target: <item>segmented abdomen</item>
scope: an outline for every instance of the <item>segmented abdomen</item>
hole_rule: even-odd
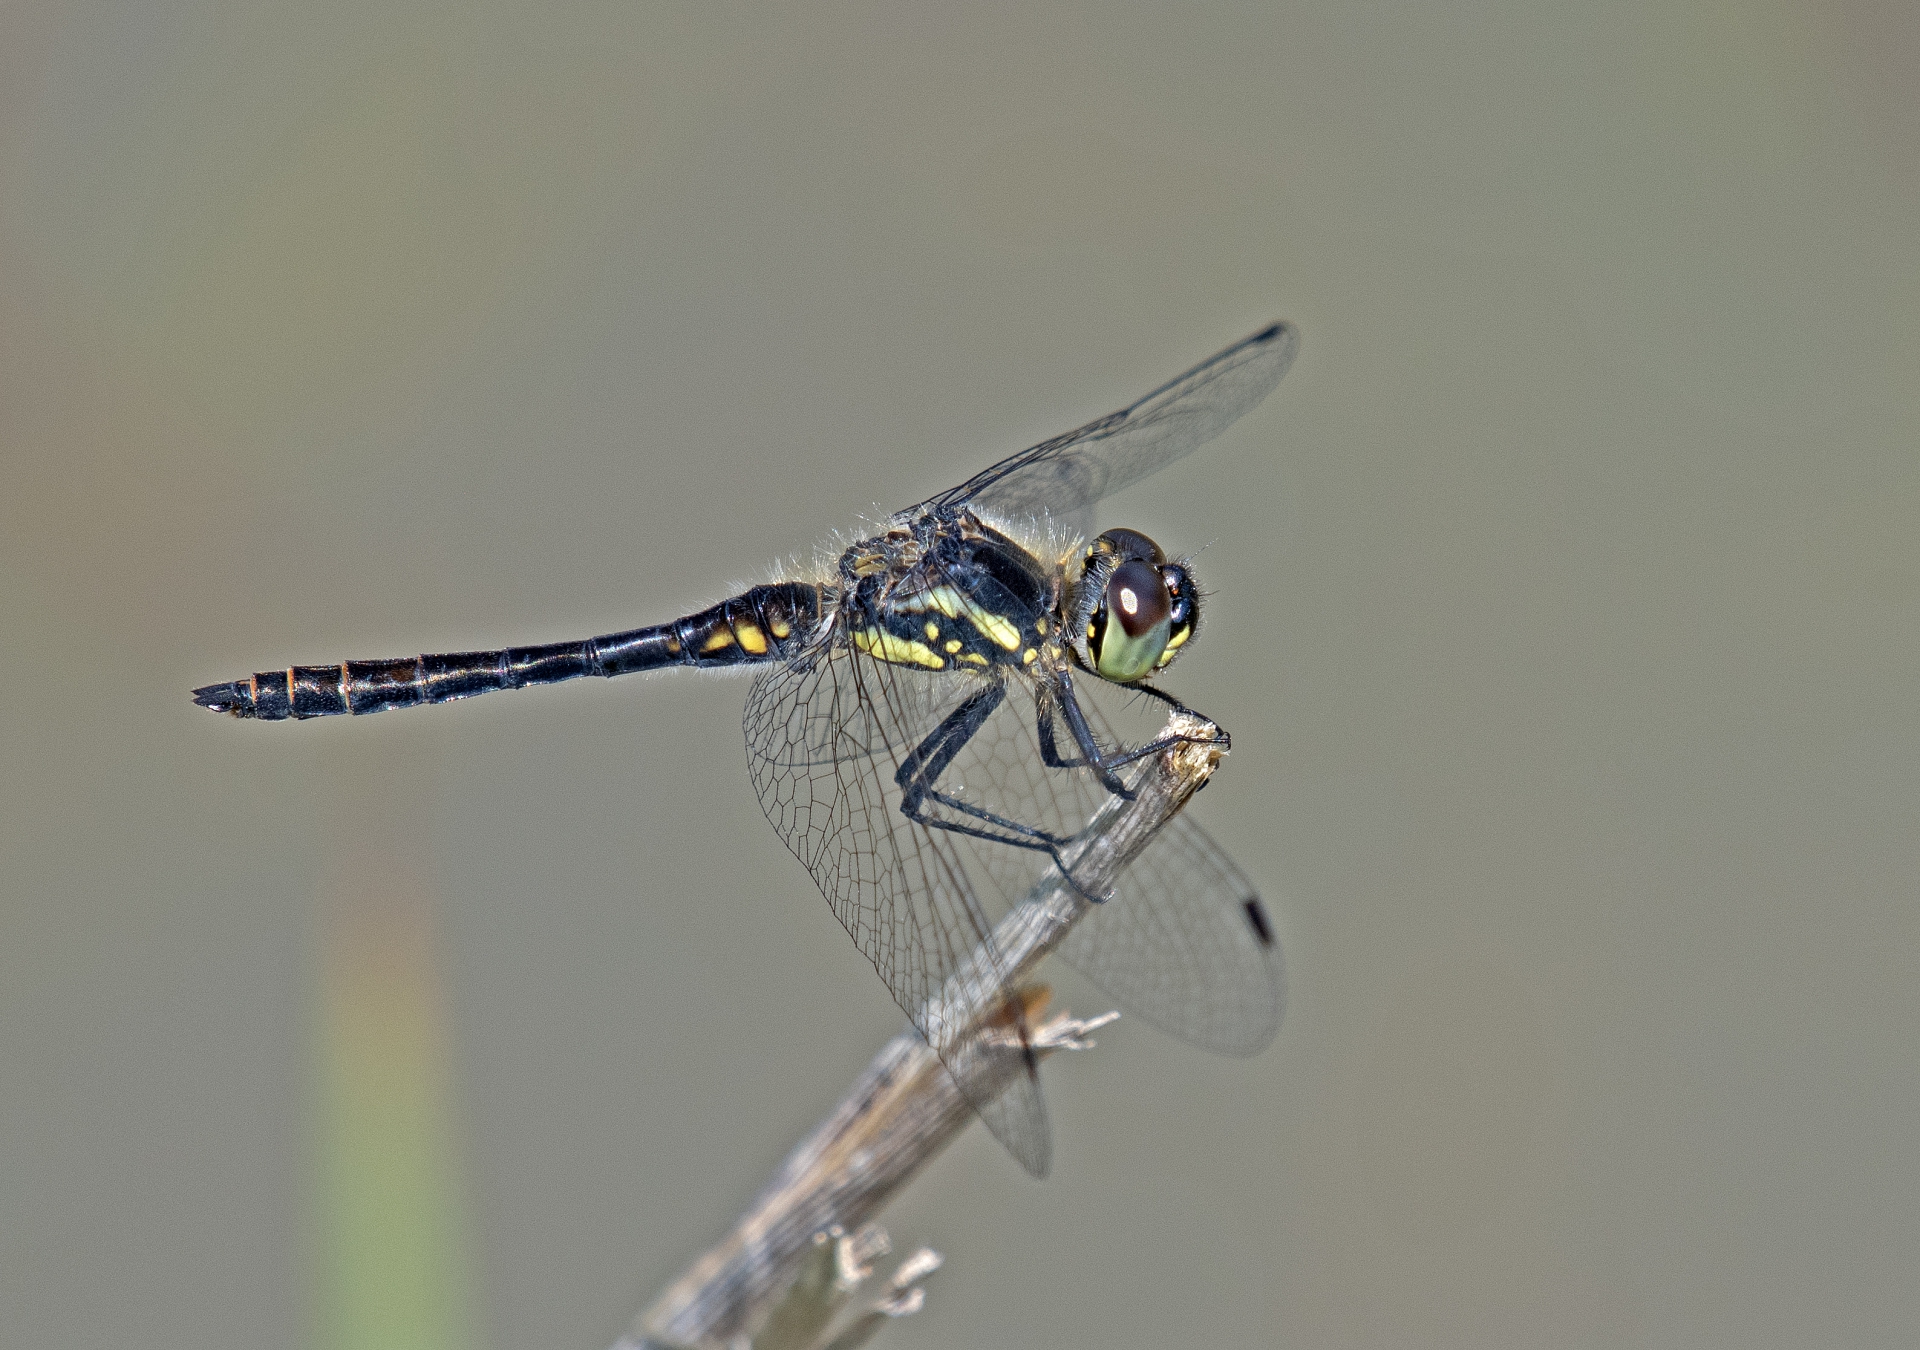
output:
[[[710,667],[787,659],[818,624],[824,589],[813,584],[785,582],[758,586],[708,609],[664,624],[572,642],[480,652],[433,654],[385,660],[353,661],[324,666],[295,666],[193,691],[196,704],[239,717],[272,720],[373,712],[460,699],[495,690],[558,682],[586,676],[606,677],[675,665]]]

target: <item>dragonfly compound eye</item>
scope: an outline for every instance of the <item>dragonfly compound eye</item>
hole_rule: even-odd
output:
[[[1140,559],[1159,565],[1165,561],[1165,556],[1160,547],[1153,539],[1139,531],[1122,527],[1105,531],[1096,542],[1095,550],[1113,555],[1123,559]]]
[[[1164,669],[1176,658],[1197,629],[1199,601],[1198,590],[1191,573],[1184,564],[1174,563],[1161,567],[1160,572],[1170,600],[1170,631],[1164,648],[1156,662],[1155,669]]]
[[[1171,634],[1173,601],[1160,570],[1145,561],[1133,558],[1114,569],[1107,582],[1103,602],[1093,617],[1089,648],[1101,677],[1120,683],[1131,683],[1154,671],[1165,651]]]

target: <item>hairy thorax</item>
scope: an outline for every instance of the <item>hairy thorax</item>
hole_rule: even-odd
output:
[[[892,523],[886,531],[853,544],[842,555],[839,570],[846,589],[842,613],[853,646],[879,660],[928,670],[1018,668],[1060,661],[1062,568],[1046,563],[971,512],[963,509],[944,519],[931,513],[916,520]]]

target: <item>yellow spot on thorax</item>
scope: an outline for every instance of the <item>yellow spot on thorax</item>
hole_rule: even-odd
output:
[[[990,613],[953,586],[938,586],[905,598],[898,605],[904,612],[922,612],[931,608],[950,618],[965,618],[990,639],[1008,651],[1017,651],[1022,643],[1017,625],[1003,616]]]
[[[873,628],[852,632],[851,639],[857,649],[881,660],[904,665],[916,665],[935,670],[946,669],[946,661],[922,643],[898,637],[883,630]]]

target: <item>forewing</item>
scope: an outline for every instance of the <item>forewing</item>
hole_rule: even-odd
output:
[[[990,940],[991,921],[952,834],[913,823],[900,811],[899,767],[960,703],[984,686],[982,678],[961,672],[921,672],[872,659],[844,645],[829,644],[802,661],[765,668],[748,695],[745,725],[751,781],[771,824],[808,870],[862,953],[871,961],[901,1008],[948,1067],[970,1104],[1029,1172],[1044,1176],[1051,1155],[1044,1109],[1021,1039],[1017,1015],[993,1034],[939,1022],[936,997],[954,975],[1003,986]],[[970,749],[985,749],[997,740],[992,718]]]
[[[1216,1052],[1240,1056],[1255,1054],[1272,1040],[1282,1017],[1285,989],[1282,950],[1254,886],[1218,844],[1184,812],[1165,824],[1120,879],[1111,898],[1082,917],[1055,953],[1091,979],[1127,1011],[1188,1042]]]
[[[1011,520],[1051,517],[1061,527],[1074,525],[1087,506],[1155,472],[1213,438],[1266,397],[1285,374],[1298,348],[1298,329],[1280,322],[1230,347],[1121,410],[1007,458],[923,506],[970,505]]]

